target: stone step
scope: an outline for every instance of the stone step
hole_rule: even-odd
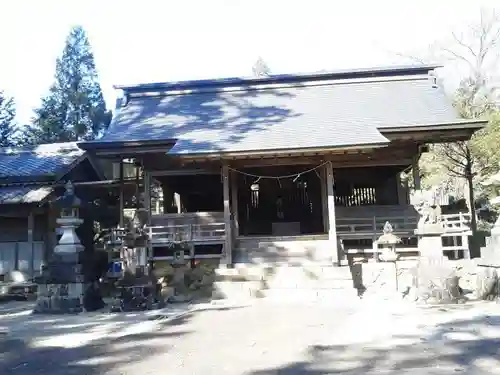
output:
[[[257,281],[245,281],[241,282],[229,281],[217,281],[213,284],[213,288],[212,299],[245,300],[250,299],[258,297],[259,292],[265,287],[261,282]]]
[[[289,301],[312,302],[316,301],[329,302],[341,305],[342,304],[349,304],[356,303],[360,301],[356,290],[352,288],[348,289],[318,290],[313,289],[309,290],[303,289],[283,289],[275,288],[260,291],[260,297],[280,301]]]
[[[305,298],[309,299],[334,298],[332,299],[347,298],[357,298],[357,290],[353,288],[352,282],[349,284],[333,284],[333,281],[321,281],[313,280],[308,283],[295,283],[291,282],[287,284],[281,283],[271,283],[260,281],[243,281],[239,282],[233,281],[218,281],[214,283],[214,290],[212,295],[212,299],[247,300],[247,299],[268,297],[272,298],[297,299]]]
[[[313,289],[317,290],[334,289],[346,289],[353,288],[353,284],[352,280],[324,280],[296,279],[278,278],[265,281],[266,289],[305,289],[309,290]]]
[[[318,265],[287,266],[277,265],[247,265],[237,265],[233,268],[220,268],[215,270],[217,280],[252,281],[265,280],[267,281],[279,279],[308,280],[352,280],[351,270],[347,267],[338,267]]]

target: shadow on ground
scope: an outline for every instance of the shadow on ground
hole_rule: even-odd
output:
[[[455,373],[484,374],[497,373],[499,367],[500,353],[500,335],[483,335],[479,331],[488,325],[500,327],[500,315],[494,317],[490,316],[485,316],[475,319],[455,321],[437,326],[435,330],[428,336],[420,337],[413,335],[402,335],[393,337],[395,345],[388,345],[388,343],[367,343],[347,345],[317,345],[309,347],[307,351],[308,360],[288,364],[284,366],[247,373],[249,375],[312,375],[335,374],[351,375],[383,373],[387,375],[406,374],[448,374]]]
[[[30,375],[40,373],[55,375],[101,375],[124,363],[139,362],[157,354],[166,352],[170,349],[161,344],[161,340],[170,337],[183,337],[192,333],[185,330],[185,326],[201,309],[170,318],[161,312],[140,318],[141,313],[129,314],[97,314],[93,316],[83,316],[25,315],[17,318],[15,324],[18,329],[4,338],[0,338],[0,374]],[[155,323],[154,328],[138,333],[133,333],[120,336],[113,335],[135,324],[139,324]],[[72,335],[90,333],[101,328],[100,335],[84,344],[73,343]],[[40,341],[52,339],[58,336],[57,344],[39,346]],[[20,318],[27,331],[19,331]],[[11,326],[2,319],[0,323],[5,327]]]

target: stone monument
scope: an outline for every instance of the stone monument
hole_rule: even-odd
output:
[[[75,231],[83,222],[79,217],[79,209],[81,205],[81,201],[75,194],[72,182],[67,182],[64,195],[55,201],[54,205],[60,209],[60,218],[56,219],[62,230],[62,235],[47,263],[42,270],[42,275],[35,280],[38,285],[37,300],[33,313],[61,314],[68,313],[78,313],[83,311],[83,297],[85,289],[84,280],[79,259],[80,253],[84,248]]]
[[[414,287],[416,290],[416,299],[425,303],[457,303],[464,300],[458,283],[459,279],[447,258],[443,255],[442,236],[444,228],[441,222],[441,216],[439,207],[432,207],[429,200],[420,192],[415,193],[413,205],[420,216],[415,233],[418,239],[419,260],[414,271]]]

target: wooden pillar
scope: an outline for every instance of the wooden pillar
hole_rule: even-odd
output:
[[[29,271],[31,276],[33,277],[34,275],[34,254],[35,256],[34,247],[34,216],[33,212],[30,212],[27,219],[27,236],[28,246],[30,250],[29,265]],[[19,248],[18,250],[17,259],[17,263],[19,263]],[[19,264],[17,264],[17,269],[19,266]]]
[[[174,201],[173,192],[170,188],[166,183],[162,183],[163,201],[163,210],[164,214],[173,213],[173,203]]]
[[[462,241],[463,255],[464,259],[471,259],[470,250],[469,245],[470,247],[469,241],[469,237],[467,234],[463,234],[462,237]]]
[[[232,241],[231,220],[230,197],[230,191],[229,170],[228,166],[225,162],[222,167],[223,197],[224,216],[225,230],[224,256],[221,262],[226,265],[230,265],[232,262]]]
[[[234,228],[233,226],[234,231],[233,236],[235,238],[240,235],[239,234],[239,222],[238,199],[238,174],[235,172],[231,174],[231,204],[233,216]]]
[[[144,203],[145,207],[148,211],[148,217],[147,221],[148,225],[151,223],[152,207],[151,209],[151,175],[149,172],[143,171],[144,187]]]
[[[328,214],[328,237],[332,254],[332,263],[337,266],[340,266],[336,227],[335,204],[334,179],[333,168],[331,162],[326,165],[326,180],[327,192]]]
[[[143,169],[144,191],[144,207],[147,211],[147,227],[151,226],[151,218],[152,214],[151,203],[151,174]],[[152,238],[149,238],[149,241],[147,241],[147,252],[146,257],[147,257],[146,261],[148,266],[147,269],[148,275],[152,270],[152,264],[154,256],[152,246]],[[151,234],[151,228],[149,233]]]
[[[45,229],[46,231],[46,235],[44,243],[43,262],[46,264],[50,256],[53,252],[53,250],[57,243],[57,230],[58,226],[56,220],[58,216],[58,212],[52,206],[48,205],[44,212],[46,219],[46,225]]]
[[[401,205],[406,205],[408,204],[406,186],[405,182],[401,180],[401,175],[399,172],[396,176],[397,189],[398,199],[398,204]]]
[[[412,163],[412,173],[414,184],[414,190],[420,190],[421,188],[420,174],[419,165],[419,161],[420,155],[417,155],[413,158]]]
[[[120,228],[124,228],[124,168],[123,161],[124,160],[120,159],[119,170],[120,189],[119,202],[119,207],[120,211],[119,216],[119,224]]]
[[[328,211],[328,203],[327,186],[326,182],[327,170],[326,165],[325,167],[321,169],[319,173],[321,189],[321,199],[322,211],[323,223],[324,233],[328,233],[329,224]]]

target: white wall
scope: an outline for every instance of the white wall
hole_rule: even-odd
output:
[[[0,242],[0,274],[4,274],[15,269],[21,270],[31,274],[32,266],[35,274],[39,273],[43,258],[44,248],[44,242],[38,241],[31,244],[27,242]]]

